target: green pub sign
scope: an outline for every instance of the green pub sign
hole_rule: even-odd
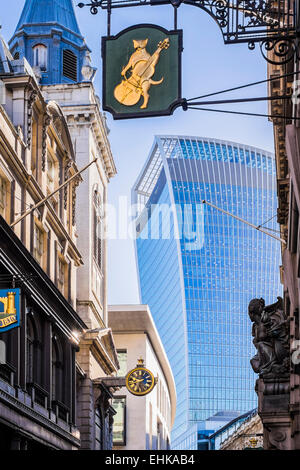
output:
[[[112,113],[114,119],[119,119],[169,115],[181,104],[181,70],[182,30],[168,31],[161,27],[149,24],[143,24],[125,29],[115,36],[103,37],[102,42],[103,72],[103,109]]]

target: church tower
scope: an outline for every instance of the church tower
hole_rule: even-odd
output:
[[[12,39],[9,44],[11,52],[15,59],[25,57],[33,68],[42,85],[46,85],[62,83],[74,83],[84,81],[91,78],[94,73],[92,68],[89,76],[86,75],[86,65],[90,60],[90,52],[80,31],[73,7],[72,0],[26,0],[21,16]]]
[[[76,310],[87,326],[87,330],[80,338],[80,349],[76,356],[78,364],[78,393],[77,416],[81,437],[81,449],[112,449],[112,422],[115,411],[110,405],[111,394],[105,383],[105,377],[116,373],[119,365],[111,331],[107,326],[107,242],[103,236],[106,222],[107,187],[111,177],[117,174],[108,139],[108,131],[105,117],[101,111],[99,99],[95,92],[93,81],[96,70],[91,66],[90,52],[80,31],[75,15],[72,0],[26,0],[17,28],[10,42],[10,49],[15,59],[24,57],[29,61],[39,81],[45,100],[58,102],[67,121],[75,152],[76,163],[79,169],[96,159],[98,160],[82,174],[83,180],[77,190],[76,209],[77,245],[82,255],[83,265],[77,272],[77,293]],[[102,437],[98,440],[99,428]]]

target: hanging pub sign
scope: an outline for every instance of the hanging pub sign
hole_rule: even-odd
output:
[[[149,24],[142,24],[125,29],[115,36],[102,37],[103,79],[103,109],[112,113],[114,119],[119,119],[169,115],[173,113],[174,109],[181,104],[181,70],[182,30],[168,31],[161,27]]]
[[[0,289],[0,333],[11,329],[20,326],[20,289]]]

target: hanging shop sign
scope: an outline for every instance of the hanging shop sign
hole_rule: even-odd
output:
[[[144,367],[144,363],[143,359],[139,359],[136,368],[129,371],[125,378],[126,387],[131,394],[138,396],[142,396],[146,395],[152,391],[157,382],[157,378],[155,378],[152,372]]]
[[[20,289],[0,289],[0,333],[11,329],[20,326]]]
[[[114,119],[118,119],[161,116],[172,114],[175,108],[181,105],[181,70],[182,30],[170,31],[156,25],[142,24],[125,29],[115,36],[102,37],[103,79],[103,109],[112,113]]]

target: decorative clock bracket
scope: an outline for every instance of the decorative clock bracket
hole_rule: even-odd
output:
[[[151,392],[155,386],[158,382],[158,377],[154,377],[151,371],[145,368],[143,359],[139,358],[137,362],[137,367],[129,371],[125,377],[101,377],[93,380],[93,384],[96,386],[102,384],[109,389],[116,391],[123,387],[126,387],[128,391],[134,395],[139,396],[144,396]],[[136,390],[134,383],[140,384],[144,383],[141,387]]]

